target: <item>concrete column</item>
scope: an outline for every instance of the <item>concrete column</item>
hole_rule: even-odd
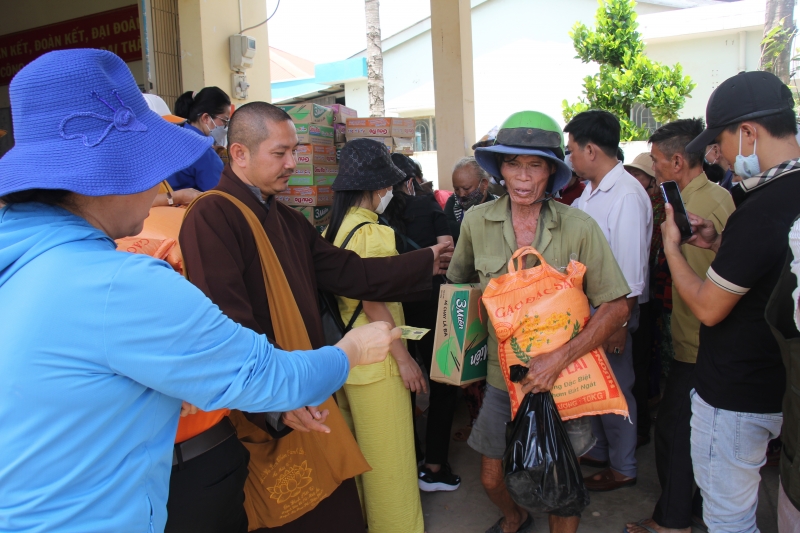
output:
[[[431,0],[431,32],[436,118],[436,133],[439,189],[452,190],[452,168],[456,161],[462,157],[472,154],[471,146],[475,141],[474,88],[470,0]]]
[[[231,96],[232,103],[238,107],[250,101],[271,101],[269,45],[267,23],[243,33],[257,40],[254,66],[246,70],[247,79],[250,85],[247,100],[234,99],[231,79],[229,37],[240,32],[240,20],[246,28],[264,21],[268,16],[266,2],[262,0],[178,0],[179,15],[182,77],[184,90],[196,91],[208,86],[218,86]]]

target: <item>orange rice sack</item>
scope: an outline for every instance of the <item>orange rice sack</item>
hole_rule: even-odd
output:
[[[182,255],[178,241],[180,229],[186,209],[178,207],[164,207],[152,207],[148,216],[145,220],[142,232],[138,235],[117,240],[118,250],[134,253],[143,253],[166,261],[179,273],[183,274],[183,264]],[[164,248],[159,248],[162,244]]]
[[[562,346],[579,333],[590,319],[590,306],[582,287],[586,266],[572,259],[563,273],[547,264],[538,251],[531,247],[524,247],[515,252],[508,264],[508,273],[490,281],[483,294],[483,301],[497,336],[499,360],[511,398],[513,420],[524,396],[521,385],[510,381],[510,367],[517,364],[527,366],[531,358],[550,352]],[[613,413],[628,416],[628,406],[602,348],[598,347],[567,366],[558,377],[551,391],[563,421],[588,415]],[[516,269],[515,259],[522,265],[525,257],[530,254],[536,255],[541,263],[535,267]]]
[[[172,239],[163,239],[147,238],[139,236],[129,237],[116,240],[118,250],[133,253],[149,255],[158,259],[164,260],[167,256],[170,250],[175,246],[176,242]]]

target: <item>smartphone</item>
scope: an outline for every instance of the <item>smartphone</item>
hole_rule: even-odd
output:
[[[693,233],[681,195],[678,185],[675,181],[665,181],[660,186],[664,200],[673,207],[674,219],[681,233],[681,242],[685,242],[692,237]]]

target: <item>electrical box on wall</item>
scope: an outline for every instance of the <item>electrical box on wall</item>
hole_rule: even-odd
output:
[[[256,47],[256,40],[252,37],[237,34],[230,36],[229,40],[230,48],[230,67],[232,71],[240,72],[253,66],[253,59],[255,55]]]
[[[232,75],[232,93],[234,98],[242,100],[247,99],[248,95],[248,89],[250,85],[247,81],[246,75],[243,73],[234,72]]]

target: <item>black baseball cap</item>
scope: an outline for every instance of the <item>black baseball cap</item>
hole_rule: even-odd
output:
[[[724,81],[711,93],[706,110],[706,129],[686,146],[686,153],[703,151],[727,126],[758,118],[777,114],[794,108],[794,101],[791,90],[777,77],[771,73],[762,71],[742,72]]]

